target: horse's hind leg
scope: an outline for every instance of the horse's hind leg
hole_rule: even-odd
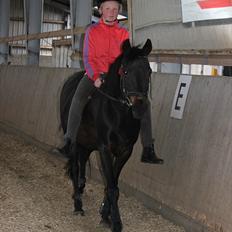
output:
[[[70,178],[71,178],[74,190],[73,196],[74,204],[74,212],[77,214],[81,214],[82,216],[84,215],[84,211],[82,208],[82,203],[81,194],[79,188],[79,156],[81,155],[79,152],[78,146],[75,144],[71,146],[71,152],[69,161],[68,165]]]
[[[91,152],[88,150],[84,148],[79,147],[78,153],[80,154],[79,157],[80,170],[79,185],[79,191],[82,195],[83,194],[85,186],[86,180],[86,164],[89,158]]]

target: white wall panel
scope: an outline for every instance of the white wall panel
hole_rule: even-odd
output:
[[[181,19],[181,9],[179,8],[179,4],[180,0],[164,0],[166,1],[159,0],[153,1],[155,0],[133,0],[134,14],[133,16],[135,29],[150,25],[151,25],[163,22],[173,22],[180,21]]]
[[[183,24],[181,20],[181,4],[180,0],[139,0],[133,0],[132,2],[134,38],[136,44],[144,42],[148,38],[152,39],[154,49],[215,49],[232,48],[232,42],[231,37],[232,33],[232,19],[222,20],[215,20],[198,22],[193,25],[191,23]]]

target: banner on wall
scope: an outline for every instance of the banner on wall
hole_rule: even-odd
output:
[[[182,10],[182,19],[183,23],[189,22],[200,21],[204,20],[221,19],[232,18],[232,0],[181,0]]]

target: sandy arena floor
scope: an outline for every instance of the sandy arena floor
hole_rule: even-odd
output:
[[[34,146],[26,144],[21,138],[4,133],[0,129],[0,232],[101,232],[110,231],[109,229],[103,228],[99,225],[100,217],[98,212],[103,196],[103,186],[90,180],[88,182],[83,198],[83,202],[86,216],[82,217],[73,214],[72,187],[70,182],[64,173],[65,159],[61,157],[50,154]],[[121,194],[119,203],[124,227],[123,232],[184,232],[184,229],[174,225],[153,212],[147,209],[135,199],[130,197],[129,198]]]

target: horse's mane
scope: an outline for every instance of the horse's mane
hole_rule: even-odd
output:
[[[119,55],[114,62],[110,65],[109,70],[105,77],[104,83],[101,88],[103,92],[110,94],[111,96],[115,96],[115,97],[120,95],[120,83],[119,68],[120,70],[123,55]]]
[[[132,47],[129,49],[128,49],[123,53],[124,59],[127,63],[129,63],[133,61],[140,56],[143,56],[143,52],[141,48],[140,49],[140,45]]]
[[[103,90],[114,96],[119,96],[120,94],[120,78],[119,71],[123,63],[129,63],[136,59],[138,56],[142,56],[142,49],[138,48],[140,47],[139,45],[137,46],[128,48],[124,51],[123,51],[121,55],[118,56],[114,62],[110,65],[108,73],[107,73],[104,85],[102,87]]]

